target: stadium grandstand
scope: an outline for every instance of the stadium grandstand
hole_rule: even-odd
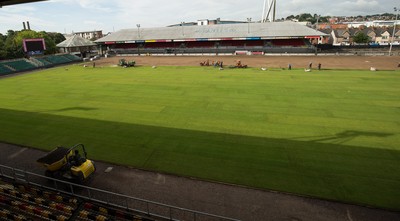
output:
[[[0,9],[3,6],[13,5],[17,4],[30,3],[42,1],[46,1],[44,0],[0,0]]]
[[[0,221],[32,221],[53,220],[64,221],[71,220],[86,221],[90,220],[103,221],[119,220],[120,221],[156,221],[179,220],[204,220],[237,221],[239,220],[182,208],[119,194],[99,189],[88,187],[65,181],[52,178],[26,171],[10,167],[0,164]]]
[[[82,61],[82,58],[71,54],[59,54],[57,55],[50,55],[30,57],[29,59],[25,58],[9,60],[0,61],[0,76],[17,73],[29,71],[42,68],[46,68]]]
[[[328,34],[310,28],[294,22],[249,23],[234,24],[178,26],[155,28],[142,28],[124,29],[111,34],[95,41],[95,43],[99,44],[101,53],[108,51],[112,51],[118,54],[200,54],[204,53],[223,54],[253,54],[276,53],[313,53],[315,50],[314,46],[310,43],[310,39],[320,38]]]
[[[144,221],[167,220],[165,219],[155,219],[148,215],[111,206],[93,202],[88,200],[84,201],[78,197],[60,193],[55,191],[45,189],[26,184],[5,182],[0,180],[0,220],[18,220],[22,221],[29,220],[99,220],[127,220]]]

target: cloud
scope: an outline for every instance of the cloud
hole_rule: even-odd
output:
[[[94,10],[104,12],[112,12],[113,10],[110,3],[112,3],[115,1],[99,0],[75,0],[76,3],[81,7],[88,10]]]
[[[136,24],[140,23],[144,27],[157,27],[175,24],[182,22],[196,21],[200,19],[214,19],[218,18],[225,19],[235,19],[244,20],[248,17],[253,17],[257,20],[261,19],[262,7],[263,2],[253,0],[249,0],[253,2],[258,2],[260,7],[249,7],[249,2],[240,1],[222,0],[218,1],[212,0],[195,1],[179,0],[174,0],[166,1],[162,0],[144,1],[116,0],[114,5],[116,9],[115,19],[119,20],[119,24],[115,24],[126,28],[135,27]]]
[[[113,2],[106,0],[52,0],[47,2],[50,4],[54,4],[59,5],[61,4],[69,6],[73,6],[76,10],[80,9],[91,10],[96,10],[105,12],[109,12],[112,11],[112,4]]]
[[[0,27],[4,25],[6,29],[17,30],[22,30],[23,28],[22,22],[29,21],[30,23],[31,29],[36,30],[48,30],[49,28],[53,28],[57,26],[57,24],[53,21],[45,20],[37,18],[33,18],[30,16],[23,15],[17,14],[0,14]],[[1,32],[5,32],[8,30],[0,30]]]
[[[71,4],[75,4],[75,1],[67,0],[53,0],[46,2],[50,4],[56,3],[57,4],[61,3],[65,4],[70,3]]]
[[[379,1],[358,0],[356,1],[345,1],[338,4],[336,8],[339,9],[351,10],[353,13],[357,13],[366,14],[372,12],[370,11],[375,11],[378,9],[382,10],[382,3],[377,2]],[[333,10],[333,12],[338,13],[340,13],[340,10]]]
[[[24,13],[37,11],[37,8],[31,5],[12,5],[10,6],[6,6],[0,9],[2,11],[0,12],[11,13]]]
[[[392,11],[392,7],[393,3],[391,0],[358,0],[352,1],[346,0],[326,1],[312,0],[305,2],[301,0],[292,0],[285,4],[279,4],[279,1],[277,6],[278,8],[277,12],[278,16],[282,17],[286,17],[289,15],[294,15],[304,13],[319,14],[323,16],[352,16],[374,14],[379,14]]]
[[[53,0],[42,2],[4,7],[0,11],[0,32],[4,33],[8,29],[18,29],[24,20],[34,21],[34,24],[41,28],[50,28],[46,31],[55,31],[62,32],[66,29],[71,30],[87,30],[100,29],[107,31],[118,30],[124,28],[135,28],[138,23],[144,28],[149,27],[161,27],[182,22],[196,21],[202,19],[240,20],[244,21],[250,16],[254,22],[260,20],[263,8],[263,1],[259,0],[234,1],[230,0],[167,0],[149,0],[145,1],[141,0]],[[376,14],[388,12],[393,12],[393,0],[340,0],[332,1],[310,0],[306,1],[300,0],[286,0],[285,2],[277,1],[276,17],[280,18],[303,13],[319,14],[323,16],[330,15],[344,16],[351,15],[357,15]]]
[[[86,25],[97,26],[103,25],[103,23],[101,22],[96,21],[92,20],[86,20],[82,23]]]
[[[344,1],[344,2],[339,4],[339,7],[355,7],[357,9],[371,9],[369,8],[379,6],[379,2],[375,1],[359,0],[355,1]]]

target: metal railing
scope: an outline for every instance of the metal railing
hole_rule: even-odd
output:
[[[37,174],[24,170],[18,169],[3,165],[0,165],[0,177],[4,177],[16,182],[26,183],[26,184],[49,190],[54,191],[85,200],[96,202],[126,210],[143,215],[160,219],[173,220],[186,220],[201,221],[205,220],[236,221],[240,221],[237,219],[230,218],[197,211],[173,206],[152,201],[142,199],[99,189],[80,185],[52,178]]]

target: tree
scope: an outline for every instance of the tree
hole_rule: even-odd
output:
[[[353,42],[358,43],[368,43],[370,41],[370,37],[366,34],[363,32],[358,32],[353,38]]]
[[[56,45],[64,41],[65,40],[66,40],[65,36],[63,34],[59,33],[46,33],[48,34],[50,38],[52,38],[54,42]]]
[[[4,40],[5,39],[2,34],[0,37],[0,60],[6,59],[7,55],[7,53],[5,49],[5,45]]]
[[[12,37],[14,37],[16,33],[16,32],[12,30],[8,30],[7,33],[7,38]]]
[[[12,30],[8,30],[6,38],[4,42],[4,50],[6,53],[5,59],[10,59],[23,57],[22,46],[22,44],[20,48],[18,48],[16,43],[14,39],[18,32],[16,32]]]
[[[309,21],[314,18],[313,17],[310,13],[303,13],[305,14],[301,14],[299,18],[299,20],[300,22]]]
[[[293,15],[289,15],[291,16],[286,17],[286,20],[291,20],[295,19],[295,16]]]
[[[46,46],[46,49],[45,54],[53,54],[57,53],[56,43],[55,42],[46,32],[43,31],[38,33],[41,38],[44,38]]]
[[[0,33],[0,41],[4,41],[3,42],[6,40],[7,36]]]
[[[0,34],[0,59],[8,59],[21,58],[25,56],[23,49],[23,39],[39,38],[43,38],[45,40],[46,48],[45,54],[52,54],[57,53],[56,43],[57,44],[65,40],[65,37],[60,33],[48,33],[44,31],[38,32],[31,30],[26,30],[18,31],[8,30],[6,35]]]
[[[319,23],[327,23],[329,21],[330,17],[328,16],[326,17],[320,17],[319,19]]]
[[[51,36],[47,33],[43,31],[38,32],[31,30],[25,30],[16,32],[9,30],[7,36],[5,43],[4,41],[4,46],[6,53],[5,58],[9,59],[18,58],[24,57],[23,46],[23,39],[42,38],[45,40],[46,49],[45,54],[53,54],[57,52],[55,40],[60,41],[66,40],[63,35],[62,37],[57,33]]]

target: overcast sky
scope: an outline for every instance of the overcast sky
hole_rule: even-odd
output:
[[[251,17],[253,21],[260,20],[263,9],[263,0],[51,0],[44,2],[32,3],[0,8],[0,33],[4,33],[8,30],[21,30],[23,21],[30,21],[31,29],[41,31],[68,33],[81,31],[102,30],[106,33],[125,28],[136,28],[136,24],[140,24],[142,28],[151,27],[161,27],[182,22],[196,21],[202,19],[242,20]],[[393,7],[400,7],[400,0],[277,0],[277,7],[276,18],[282,18],[303,13],[319,14],[323,16],[330,15],[339,15],[350,16],[386,13],[384,12],[394,13]]]

